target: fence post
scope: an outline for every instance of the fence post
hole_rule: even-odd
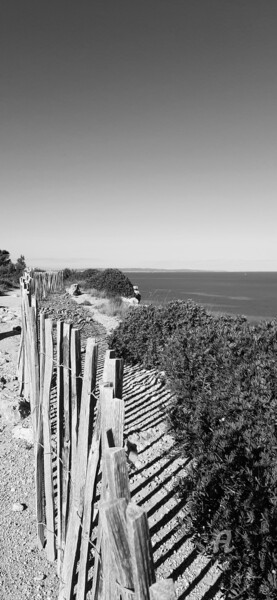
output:
[[[126,456],[125,452],[123,448],[108,448],[103,452],[102,459],[102,476],[101,505],[107,500],[116,500],[123,497],[128,501],[130,500],[130,490]],[[109,541],[103,534],[101,515],[101,508],[100,510],[97,538],[96,552],[94,566],[94,575],[92,593],[93,600],[97,600],[100,593],[101,583],[101,575],[109,570],[109,556],[110,552]],[[100,551],[103,562],[105,566],[103,572],[103,566],[100,562]],[[107,600],[109,596],[109,591],[106,591]]]
[[[103,524],[103,536],[106,550],[107,548],[109,552],[103,555],[103,568],[105,576],[103,583],[103,600],[111,600],[111,598],[116,597],[116,586],[118,589],[118,597],[128,600],[133,600],[134,596],[133,592],[134,588],[132,564],[129,547],[128,534],[126,519],[127,501],[124,497],[116,500],[103,503],[101,509],[101,520]]]
[[[104,383],[107,382],[112,383],[114,390],[114,397],[122,399],[123,383],[123,376],[124,360],[121,358],[109,358],[104,369],[105,371],[105,378]]]
[[[102,461],[105,466],[105,472],[108,489],[104,497],[113,500],[124,497],[128,502],[131,498],[130,491],[129,478],[125,450],[122,448],[115,447],[106,449],[103,454]]]
[[[124,420],[125,408],[124,401],[118,398],[114,398],[114,388],[109,384],[102,384],[100,387],[100,404],[101,418],[102,440],[102,450],[104,451],[107,447],[118,446],[123,446],[123,440]]]
[[[31,409],[32,411],[31,398],[31,392],[30,394],[31,386],[31,378],[30,355],[30,334],[28,325],[29,305],[26,288],[22,289],[22,323],[24,346],[24,388],[24,398],[30,401]],[[32,424],[33,422],[33,412],[32,414]]]
[[[53,325],[51,319],[45,319],[45,369],[43,383],[43,428],[44,450],[44,462],[45,484],[46,510],[47,543],[46,548],[48,561],[54,561],[56,556],[55,531],[54,506],[54,496],[53,483],[52,462],[51,439],[50,404],[50,397],[53,368]]]
[[[102,381],[105,383],[109,381],[108,378],[108,367],[109,359],[113,359],[116,357],[115,350],[109,349],[105,352],[104,366],[103,370]]]
[[[147,518],[146,512],[135,504],[133,503],[129,503],[126,513],[128,535],[134,580],[135,596],[136,600],[150,600],[150,594],[149,589],[151,584],[155,583],[155,578],[151,543]]]

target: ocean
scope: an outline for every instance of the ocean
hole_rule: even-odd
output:
[[[203,305],[212,312],[246,316],[249,320],[258,321],[264,319],[272,319],[277,317],[277,272],[209,272],[194,271],[182,272],[174,271],[144,272],[124,271],[134,285],[137,285],[142,296],[141,303],[146,304],[163,304],[172,300],[186,300],[191,299]]]

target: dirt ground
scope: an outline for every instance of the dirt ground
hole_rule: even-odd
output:
[[[187,460],[175,454],[173,439],[166,431],[166,410],[171,396],[156,372],[126,365],[124,372],[124,386],[123,395],[126,405],[125,428],[125,444],[128,460],[132,500],[147,510],[154,556],[156,579],[174,577],[177,600],[204,600],[221,598],[219,590],[220,572],[207,559],[196,552],[186,532],[185,521],[185,507],[176,492],[176,479],[185,473]],[[0,298],[0,498],[1,502],[0,525],[1,534],[0,600],[57,600],[59,583],[56,573],[56,565],[47,562],[45,552],[38,549],[36,539],[33,444],[30,417],[26,416],[25,408],[19,395],[16,367],[20,336],[20,298],[12,295]],[[101,338],[101,354],[106,350],[105,334],[118,324],[118,320],[97,312],[97,304],[91,297],[92,306],[75,308],[83,312],[75,314],[72,300],[60,297],[46,302],[43,308],[55,317],[61,313],[74,320],[77,314],[87,338],[95,321],[98,325],[97,331]],[[80,296],[78,302],[83,303]]]

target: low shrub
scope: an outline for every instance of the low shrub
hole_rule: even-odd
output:
[[[89,288],[85,288],[85,292],[90,295],[96,298],[101,299],[108,298],[112,296],[103,290],[101,291],[94,288],[93,288],[87,287]]]
[[[277,516],[277,321],[250,325],[244,317],[213,316],[191,301],[170,303],[164,307],[139,307],[127,316],[110,338],[110,346],[129,363],[140,363],[147,367],[155,366],[165,371],[168,383],[175,396],[167,417],[180,454],[192,458],[187,476],[179,480],[179,493],[186,500],[187,512],[186,524],[197,546],[223,564],[224,597],[246,600],[277,599],[277,552],[276,548]]]
[[[18,279],[11,279],[6,277],[2,277],[1,279],[0,277],[0,285],[3,292],[6,292],[12,289],[17,285],[15,284],[19,285],[19,281],[16,280]]]
[[[87,285],[93,287],[98,290],[104,290],[105,292],[115,296],[119,295],[121,296],[130,297],[134,296],[133,286],[131,282],[127,276],[118,269],[108,269],[96,272],[95,274],[87,279]]]
[[[133,285],[127,276],[118,269],[110,269],[102,270],[89,268],[83,271],[78,270],[66,269],[63,270],[63,277],[67,287],[71,283],[79,283],[84,290],[87,291],[91,288],[100,292],[104,292],[105,297],[118,296],[133,297],[134,295]]]
[[[190,301],[185,303],[181,301],[173,301],[161,307],[157,307],[152,305],[146,306],[141,305],[136,307],[136,311],[130,312],[114,333],[110,336],[109,341],[110,347],[116,350],[117,355],[122,356],[125,360],[131,364],[141,363],[146,368],[158,367],[162,360],[162,353],[168,340],[173,334],[177,330],[184,328],[189,329],[198,325],[203,325],[213,319],[203,308]]]
[[[115,296],[108,299],[108,302],[104,303],[97,307],[99,311],[108,316],[115,316],[120,319],[124,319],[129,311],[131,311],[133,307],[125,303],[120,296]]]
[[[82,276],[82,272],[75,269],[65,268],[63,271],[63,279],[66,283],[67,285],[71,282],[78,282],[78,281]]]
[[[207,331],[180,332],[170,340],[164,352],[164,364],[176,397],[169,415],[172,430],[181,452],[193,459],[190,472],[179,484],[179,491],[188,503],[187,522],[196,542],[209,553],[216,556],[225,566],[223,578],[226,598],[232,598],[235,593],[245,600],[267,598],[272,600],[277,597],[275,574],[277,567],[276,537],[277,529],[277,400],[276,323],[252,327],[233,320],[229,321],[227,329],[223,318],[215,321],[213,336]],[[225,535],[221,536],[221,532],[228,532],[230,544],[225,545]]]

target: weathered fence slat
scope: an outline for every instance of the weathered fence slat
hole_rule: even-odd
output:
[[[45,484],[46,512],[47,536],[47,542],[46,549],[48,561],[54,561],[56,556],[55,531],[54,506],[53,474],[52,469],[51,431],[50,412],[50,397],[53,369],[53,325],[51,319],[45,319],[45,368],[43,382],[43,428],[44,450],[44,462]]]
[[[33,403],[34,416],[35,424],[35,431],[37,430],[40,401],[40,365],[38,347],[38,336],[35,310],[32,306],[30,309],[30,331],[31,353],[31,383]]]
[[[71,385],[70,362],[70,346],[71,324],[64,323],[63,328],[62,353],[63,375],[63,414],[64,426],[62,452],[62,533],[62,546],[64,549],[66,537],[69,504],[70,480],[70,450],[71,428]]]
[[[62,492],[63,470],[62,456],[63,448],[63,369],[62,365],[63,355],[62,349],[63,343],[63,322],[58,320],[57,325],[56,358],[57,368],[57,560],[57,572],[60,576],[63,556],[62,537]]]
[[[95,393],[97,369],[98,349],[98,345],[93,338],[88,338],[87,342],[82,391],[80,412],[77,450],[76,469],[76,478],[74,488],[74,503],[79,505],[79,514],[82,514],[84,498],[84,489],[86,477],[88,455],[92,438],[93,428],[93,420],[95,415],[96,399]]]
[[[80,409],[82,384],[81,373],[81,349],[80,330],[73,328],[71,332],[71,348],[70,352],[71,372],[71,479],[74,483],[75,479],[77,453],[77,445],[78,435],[79,417]]]
[[[104,496],[109,498],[109,500],[113,500],[124,497],[128,502],[131,498],[128,472],[125,449],[116,447],[106,449],[103,454],[102,460],[105,466],[105,470],[108,486],[107,495]]]
[[[85,600],[88,568],[89,549],[91,528],[94,505],[96,481],[99,470],[100,456],[100,423],[96,425],[89,456],[85,489],[83,519],[82,523],[81,540],[79,567],[78,582],[76,600]]]
[[[106,381],[112,383],[114,390],[114,396],[121,399],[122,398],[123,384],[123,378],[124,360],[120,358],[109,358],[107,361],[107,367],[106,365],[105,375]]]
[[[130,502],[127,507],[126,515],[129,544],[131,556],[134,581],[135,594],[136,600],[150,600],[150,595],[149,588],[155,581],[151,543],[147,518],[146,512],[135,504]]]
[[[102,455],[102,477],[101,504],[108,500],[116,500],[123,497],[128,501],[130,500],[130,489],[125,450],[122,448],[107,448]],[[103,583],[100,578],[103,577],[103,565],[100,561],[100,554],[105,563],[105,557],[109,552],[109,545],[103,536],[101,517],[101,509],[100,509],[94,565],[94,575],[92,593],[93,600],[101,596],[100,587]]]
[[[39,396],[39,405],[37,419],[37,427],[36,436],[34,440],[35,460],[35,472],[36,506],[37,526],[38,542],[40,547],[43,548],[45,541],[45,502],[44,479],[44,456],[43,433],[43,389],[45,366],[45,316],[41,312],[39,321],[40,325],[40,385]]]
[[[100,391],[101,420],[102,436],[102,450],[110,446],[123,446],[124,414],[125,416],[125,405],[123,400],[118,398],[113,398],[114,391],[114,387],[106,387],[111,384],[102,384]],[[108,431],[112,431],[112,437],[113,443],[109,442],[108,435]]]
[[[109,382],[108,375],[108,367],[109,359],[113,359],[117,357],[116,356],[115,350],[109,349],[105,351],[104,365],[102,379],[103,383]]]
[[[104,590],[103,599],[108,600],[114,597],[116,582],[119,587],[119,592],[121,597],[127,600],[134,598],[134,586],[132,564],[130,553],[126,519],[127,499],[121,498],[116,500],[103,503],[101,507],[101,518],[103,525],[103,538],[104,542],[103,546],[103,567],[105,575],[103,585]]]

